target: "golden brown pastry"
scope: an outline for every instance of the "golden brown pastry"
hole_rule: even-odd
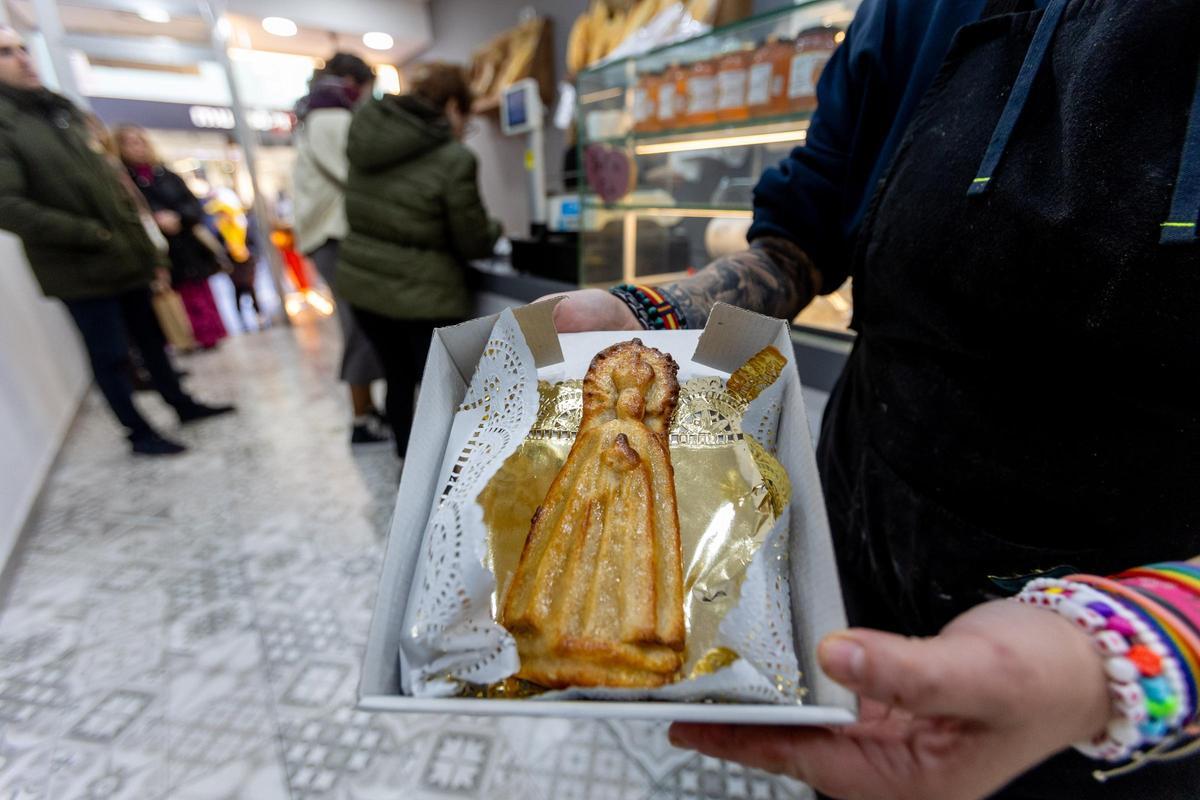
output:
[[[685,639],[680,536],[667,434],[678,398],[677,365],[669,356],[634,340],[606,348],[594,358],[585,377],[582,418],[579,432],[567,459],[535,515],[515,573],[501,609],[500,622],[516,637],[521,663],[519,677],[553,688],[576,686],[655,687],[674,680],[681,665]]]
[[[589,44],[591,33],[590,24],[591,16],[585,11],[576,20],[571,29],[568,40],[566,60],[569,75],[575,75],[587,66],[587,60]]]
[[[589,66],[595,63],[604,55],[609,21],[609,14],[606,4],[597,0],[593,0],[589,13],[590,14],[589,27],[590,37],[587,60]]]
[[[640,0],[629,13],[624,25],[624,29],[619,38],[620,43],[643,27],[654,17],[658,10],[657,0]]]

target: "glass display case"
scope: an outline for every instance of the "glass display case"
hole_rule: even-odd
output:
[[[744,248],[752,214],[752,190],[762,172],[804,143],[807,127],[816,106],[815,85],[825,64],[852,19],[860,0],[818,0],[778,9],[639,56],[603,64],[580,73],[577,83],[580,160],[586,180],[581,188],[580,285],[605,286],[620,282],[653,284],[678,280],[722,255]],[[795,320],[799,325],[845,333],[851,316],[849,285],[816,301]]]

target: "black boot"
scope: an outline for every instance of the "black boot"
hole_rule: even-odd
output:
[[[136,454],[151,456],[167,456],[180,454],[186,451],[186,447],[163,437],[155,432],[151,432],[130,437],[131,451]]]
[[[197,421],[236,412],[235,406],[229,405],[206,405],[201,403],[193,402],[176,410],[182,424],[186,424]]]

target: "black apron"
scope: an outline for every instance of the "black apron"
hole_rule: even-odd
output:
[[[1051,3],[1047,11],[1022,11],[1018,1],[992,2],[981,21],[962,29],[915,116],[864,221],[853,268],[857,342],[824,418],[819,457],[851,623],[928,636],[967,608],[1001,594],[989,576],[1014,576],[1065,564],[1099,575],[1158,560],[1188,558],[1200,553],[1200,396],[1192,386],[1200,377],[1200,245],[1179,215],[1200,165],[1184,157],[1200,62],[1200,0],[1075,0]],[[1067,753],[1018,782],[1005,797],[1184,799],[1200,796],[1200,760],[1157,766],[1101,786],[1091,779],[1092,762]]]

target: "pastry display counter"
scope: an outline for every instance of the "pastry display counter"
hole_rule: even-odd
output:
[[[744,248],[752,214],[752,191],[761,174],[805,141],[808,125],[816,106],[816,84],[827,60],[841,40],[858,4],[857,0],[818,0],[778,9],[645,54],[596,66],[578,75],[579,149],[586,180],[582,188],[579,284],[603,287],[622,282],[654,284],[680,279],[718,257]],[[817,337],[827,334],[844,345],[852,310],[850,286],[813,302],[794,322]]]

